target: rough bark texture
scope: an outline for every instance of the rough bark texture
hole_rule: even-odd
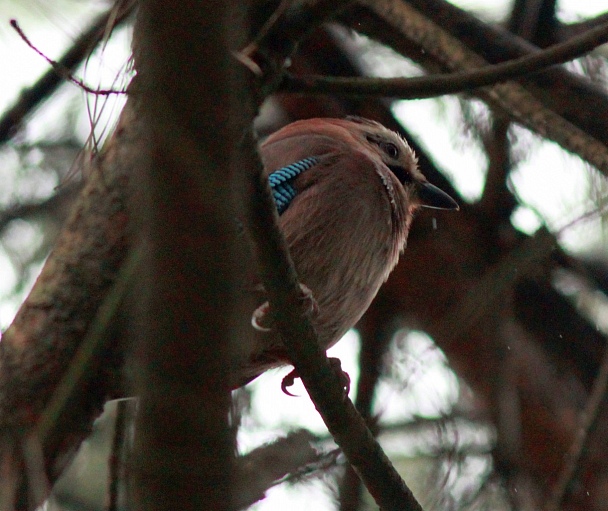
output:
[[[164,1],[151,0],[140,2],[134,37],[135,66],[139,74],[130,88],[145,148],[135,169],[139,203],[134,204],[143,233],[147,254],[140,279],[142,293],[137,309],[142,318],[136,333],[136,360],[135,391],[140,398],[132,463],[132,488],[134,509],[230,509],[234,443],[228,422],[230,401],[229,369],[235,340],[239,276],[237,261],[239,252],[235,219],[238,213],[233,190],[235,183],[237,140],[252,122],[252,109],[242,108],[251,92],[244,77],[244,67],[229,53],[245,40],[243,8],[227,2],[182,2],[170,6]]]
[[[126,203],[129,187],[128,173],[138,152],[132,130],[131,110],[126,108],[112,140],[104,151],[92,163],[93,169],[40,276],[28,298],[19,311],[13,323],[3,335],[0,347],[0,414],[3,430],[15,434],[31,429],[44,416],[45,408],[70,364],[114,281],[128,249],[127,227],[130,220]],[[42,440],[48,474],[52,482],[57,477],[80,442],[90,430],[93,419],[100,413],[106,398],[123,392],[121,378],[122,350],[107,341],[86,371],[87,378],[80,382],[58,420],[49,426]],[[106,341],[111,339],[112,332],[109,328]],[[25,489],[20,498],[25,500]]]

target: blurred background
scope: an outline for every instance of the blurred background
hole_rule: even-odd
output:
[[[268,97],[256,122],[261,137],[294,120],[305,117],[359,115],[372,118],[402,133],[419,153],[420,165],[427,178],[459,199],[460,213],[423,211],[415,221],[403,259],[361,322],[328,354],[340,358],[352,381],[350,396],[377,433],[382,444],[426,510],[608,509],[608,452],[605,349],[608,320],[607,188],[605,175],[555,143],[519,125],[482,95],[464,94],[413,100],[363,99],[283,93]],[[74,84],[59,80],[55,88],[25,91],[50,69],[50,64],[28,46],[8,22],[14,17],[31,43],[50,59],[59,60],[69,49],[84,48],[73,73],[91,88],[123,90],[132,76],[130,61],[131,18],[127,16],[91,51],[91,41],[81,39],[111,9],[109,2],[73,0],[20,2],[5,0],[0,7],[0,161],[0,300],[0,329],[6,329],[36,279],[86,174],[86,154],[102,146],[117,121],[126,96],[89,94]],[[374,505],[345,464],[299,382],[293,391],[302,397],[287,397],[279,388],[287,369],[268,372],[234,395],[239,454],[246,455],[269,443],[277,450],[258,463],[277,464],[275,457],[298,459],[298,445],[315,446],[316,458],[293,462],[250,509],[374,509]],[[291,63],[291,73],[381,77],[412,76],[448,69],[393,33],[370,13],[357,6],[305,39]],[[430,4],[452,7],[454,25],[437,23],[491,63],[515,56],[509,38],[491,40],[485,47],[475,27],[501,27],[541,48],[559,42],[608,20],[607,0],[500,0],[436,2]],[[105,509],[109,452],[119,403],[113,401],[57,487],[50,509]],[[595,95],[587,99],[582,86],[573,98],[564,94],[558,77],[523,82],[547,102],[553,92],[566,117],[577,102],[608,101],[606,65],[608,50],[605,46],[562,67],[574,78],[579,77]],[[608,118],[591,106],[587,114],[596,124],[593,136],[606,144]],[[20,97],[37,105],[17,124],[12,108]],[[438,13],[419,2],[411,2],[431,19]],[[296,443],[273,443],[284,436]]]

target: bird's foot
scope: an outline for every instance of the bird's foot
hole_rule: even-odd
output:
[[[263,332],[271,331],[273,327],[272,317],[270,313],[270,306],[269,302],[265,302],[252,313],[251,323],[254,329]],[[303,304],[302,309],[303,314],[314,317],[319,313],[319,308],[311,290],[305,284],[299,283],[301,295],[300,297]]]
[[[342,388],[344,392],[344,398],[348,397],[349,391],[350,391],[351,379],[348,373],[343,370],[341,366],[341,362],[339,358],[329,357],[330,366],[334,372],[338,377]]]
[[[341,362],[339,358],[330,357],[329,360],[331,368],[336,374],[344,391],[344,399],[349,395],[351,380],[349,375],[341,367]],[[295,368],[284,377],[281,383],[281,390],[287,395],[293,397],[298,397],[298,396],[289,392],[288,387],[291,387],[295,383],[295,379],[300,378],[300,376]]]

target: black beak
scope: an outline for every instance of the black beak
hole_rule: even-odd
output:
[[[459,206],[453,198],[437,187],[429,183],[421,183],[418,188],[417,194],[420,201],[421,207],[436,209],[455,210],[459,210]]]

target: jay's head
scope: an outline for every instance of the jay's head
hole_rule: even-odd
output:
[[[426,178],[420,171],[417,164],[417,158],[410,146],[399,134],[374,121],[359,117],[349,117],[344,121],[350,124],[351,131],[367,149],[378,156],[409,193],[410,196],[417,206],[438,209],[459,209],[458,204],[446,193],[437,187],[429,183]]]
[[[416,156],[405,140],[398,134],[373,121],[358,117],[349,117],[345,119],[325,118],[314,118],[293,122],[270,136],[262,145],[262,156],[267,170],[273,171],[311,157],[320,158],[329,155],[338,155],[332,167],[338,176],[352,170],[361,169],[362,159],[384,168],[384,172],[390,172],[402,186],[408,200],[408,210],[412,211],[419,207],[425,207],[439,209],[458,209],[457,203],[447,194],[435,186],[430,184],[418,168]],[[303,176],[314,176],[314,167],[310,171],[304,172]]]

